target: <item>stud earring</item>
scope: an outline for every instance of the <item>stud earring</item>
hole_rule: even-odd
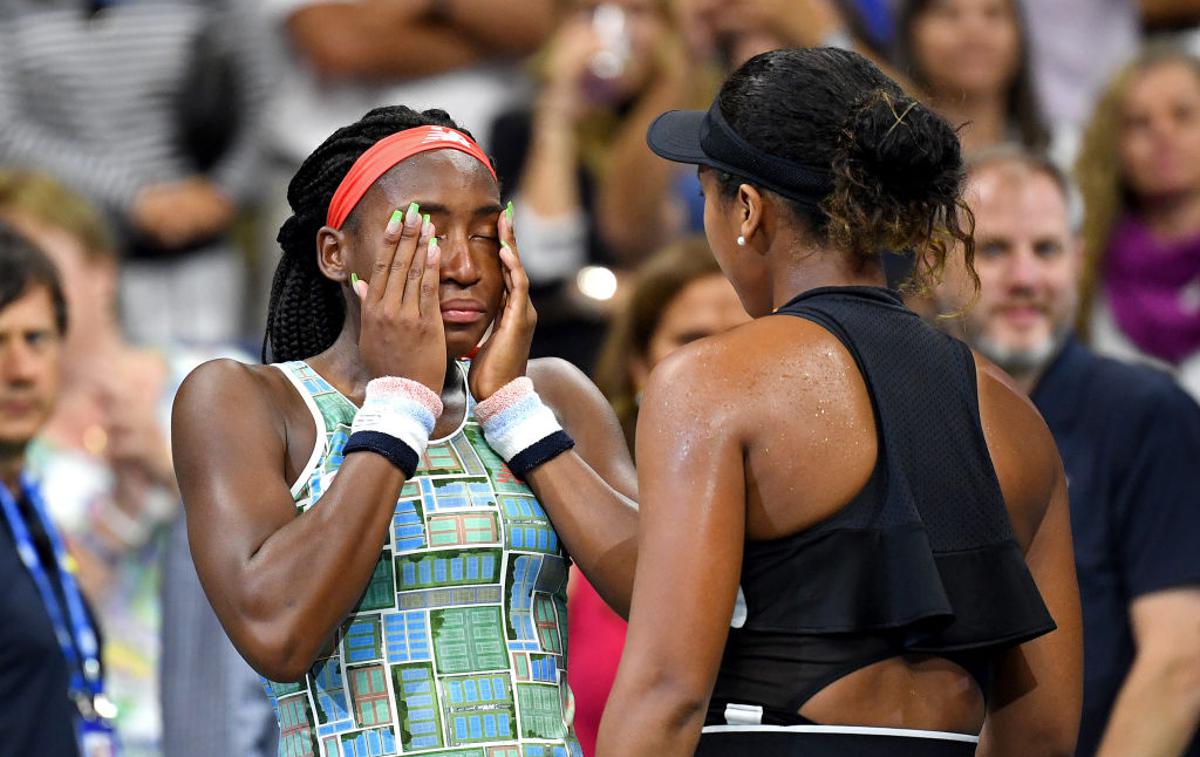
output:
[[[746,240],[743,234],[737,237],[736,244],[739,246],[744,247],[746,244]]]

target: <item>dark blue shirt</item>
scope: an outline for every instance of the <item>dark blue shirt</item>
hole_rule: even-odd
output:
[[[1200,584],[1200,408],[1168,375],[1146,367],[1126,364],[1096,355],[1071,338],[1036,386],[1032,398],[1056,440],[1067,475],[1075,553],[1084,625],[1084,704],[1077,754],[1092,755],[1098,746],[1116,697],[1136,655],[1129,609],[1134,598],[1154,592]],[[1196,739],[1185,755],[1200,757],[1200,739]]]
[[[0,755],[36,755],[48,757],[76,757],[78,751],[75,739],[76,708],[68,695],[68,669],[51,621],[35,582],[18,555],[13,535],[5,518],[0,512],[0,664]],[[53,553],[48,538],[27,503],[18,503],[44,566],[49,566],[52,582],[58,584]]]

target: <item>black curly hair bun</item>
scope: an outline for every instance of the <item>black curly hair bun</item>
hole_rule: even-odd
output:
[[[852,51],[830,48],[774,50],[751,58],[729,77],[717,98],[723,117],[742,138],[762,151],[831,174],[832,189],[815,208],[793,205],[796,216],[819,242],[845,250],[864,265],[876,263],[884,251],[911,252],[916,259],[913,289],[922,290],[937,280],[949,253],[960,248],[969,262],[973,254],[969,213],[962,204],[963,162],[958,135],[944,119],[906,93],[867,59]],[[733,191],[740,179],[718,175],[722,191]]]
[[[961,147],[956,134],[947,121],[911,96],[893,94],[881,89],[868,94],[854,111],[845,127],[847,159],[861,166],[865,174],[875,176],[883,183],[900,190],[921,192],[927,185],[937,185],[936,190],[952,189],[958,180],[962,165]]]

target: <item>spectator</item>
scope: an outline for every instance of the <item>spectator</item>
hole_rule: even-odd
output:
[[[130,258],[121,275],[126,330],[136,340],[144,342],[231,340],[239,335],[244,265],[229,236],[237,210],[250,198],[255,179],[256,125],[266,86],[258,56],[261,45],[242,15],[242,3],[197,0],[148,0],[144,2],[105,2],[101,0],[12,0],[0,13],[0,163],[48,172],[109,212]]]
[[[674,350],[690,342],[726,330],[749,320],[732,286],[722,274],[703,237],[686,239],[655,254],[640,269],[632,289],[622,302],[602,352],[597,372],[597,383],[614,408],[632,451],[640,392],[654,366]],[[610,609],[577,569],[572,568],[568,596],[569,637],[572,643],[568,677],[575,695],[575,730],[586,755],[593,755],[602,712],[613,682],[624,644],[626,623]]]
[[[1050,163],[1021,152],[1007,151],[981,155],[969,172],[967,199],[976,219],[976,267],[981,285],[978,300],[961,321],[970,343],[1008,372],[1044,416],[1060,450],[1069,483],[1072,528],[1084,627],[1084,704],[1077,754],[1108,757],[1200,755],[1200,743],[1193,739],[1200,712],[1200,568],[1195,552],[1200,540],[1200,467],[1200,407],[1164,373],[1098,356],[1076,340],[1071,327],[1080,273],[1079,242],[1069,223],[1067,182]],[[942,292],[944,306],[956,311],[969,302],[973,289],[961,270],[954,270]]]
[[[698,195],[695,186],[684,196],[677,168],[647,160],[638,172],[636,197],[617,227],[635,223],[656,229],[650,238],[637,243],[621,234],[605,238],[602,220],[609,211],[597,199],[597,188],[622,154],[622,146],[635,142],[643,153],[648,113],[691,104],[697,84],[688,68],[680,40],[672,33],[664,0],[622,0],[597,4],[592,0],[571,0],[561,24],[536,63],[544,84],[532,108],[513,109],[498,118],[494,128],[496,166],[506,195],[513,198],[526,269],[535,287],[533,296],[540,316],[532,354],[562,356],[589,370],[605,329],[602,314],[577,294],[574,275],[587,263],[611,266],[633,263],[649,244],[675,236],[689,226],[699,228],[699,217],[687,220],[687,202]]]
[[[1017,0],[906,0],[898,13],[898,39],[905,72],[942,115],[957,128],[966,154],[1006,142],[1018,142],[1030,148],[1046,147],[1048,136],[1033,89],[1028,42]]]
[[[663,77],[629,113],[626,127],[612,145],[607,165],[598,185],[596,223],[609,248],[631,264],[673,240],[682,230],[701,231],[703,205],[694,171],[663,165],[647,148],[644,135],[653,120],[665,110],[702,106],[711,101],[721,77],[758,52],[786,47],[833,46],[853,48],[880,63],[884,62],[867,40],[885,12],[878,0],[859,0],[856,4],[842,0],[676,0],[673,19],[686,44],[675,64],[696,86],[695,92],[678,84],[675,77]],[[686,201],[686,216],[680,216],[678,197]]]
[[[180,524],[171,538],[171,523],[182,524],[166,433],[171,399],[184,374],[212,355],[174,349],[154,350],[132,346],[121,333],[116,316],[117,267],[110,235],[98,211],[44,175],[0,170],[0,217],[39,244],[61,272],[64,292],[71,316],[62,354],[63,381],[56,410],[28,451],[29,467],[40,477],[47,505],[79,567],[80,584],[92,603],[105,636],[102,650],[109,695],[118,709],[115,720],[125,756],[159,755],[163,748],[163,721],[159,693],[161,688],[169,705],[185,705],[188,717],[168,709],[167,725],[181,725],[203,716],[206,738],[167,751],[173,757],[191,754],[191,749],[220,746],[220,753],[256,754],[245,732],[232,729],[233,715],[251,720],[257,704],[260,732],[274,733],[272,714],[260,701],[258,679],[229,644],[199,589]],[[207,612],[186,616],[187,625],[164,625],[190,606]],[[173,665],[159,681],[164,638]],[[205,647],[204,620],[212,626],[214,647]],[[182,657],[172,643],[186,638],[192,646]],[[163,586],[164,564],[173,582]],[[246,692],[238,699],[236,683],[239,679]],[[168,600],[164,608],[159,592],[165,588]],[[251,711],[236,714],[246,704]]]
[[[0,725],[7,754],[73,757],[80,754],[79,738],[85,710],[91,717],[88,724],[99,732],[92,738],[111,740],[111,730],[95,710],[111,715],[104,698],[94,623],[86,609],[55,526],[41,502],[39,483],[27,472],[24,457],[28,445],[48,420],[58,395],[62,339],[67,329],[67,310],[58,276],[49,260],[6,225],[0,224],[0,521],[0,578],[5,588],[0,594]]]
[[[1169,48],[1150,50],[1128,65],[1110,84],[1087,131],[1076,169],[1085,198],[1083,296],[1080,325],[1099,351],[1125,357],[1147,356],[1179,369],[1181,380],[1195,396],[1200,396],[1200,60]]]
[[[270,277],[280,257],[274,234],[291,213],[286,202],[286,187],[301,163],[329,134],[379,105],[403,104],[419,111],[430,108],[450,110],[487,150],[492,144],[490,131],[495,118],[515,101],[528,98],[528,84],[519,60],[539,48],[552,30],[554,0],[526,0],[498,5],[490,0],[263,0],[260,10],[275,42],[282,78],[269,107],[268,128],[270,148],[268,178],[270,204],[261,227],[267,236],[260,242],[254,317],[260,329],[265,323]]]

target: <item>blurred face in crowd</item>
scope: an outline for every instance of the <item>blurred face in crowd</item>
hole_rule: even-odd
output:
[[[579,0],[574,7],[575,21],[588,24],[596,49],[592,53],[590,79],[595,80],[590,85],[599,90],[597,98],[615,100],[634,95],[644,88],[655,66],[658,47],[667,28],[661,0]]]
[[[923,72],[935,97],[941,99],[961,97],[992,96],[1006,92],[1019,68],[1021,51],[1018,21],[1012,0],[933,0],[913,22],[911,45],[917,68]]]
[[[1122,103],[1119,150],[1126,184],[1135,194],[1148,198],[1163,197],[1200,190],[1200,74],[1184,62],[1172,61],[1158,64],[1146,70],[1134,79]]]
[[[975,216],[975,266],[981,285],[978,300],[963,316],[967,342],[1017,379],[1037,373],[1056,353],[1070,327],[1077,301],[1077,282],[1080,269],[1080,245],[1070,229],[1067,202],[1055,180],[1041,171],[1016,161],[999,161],[978,167],[970,175],[965,197]],[[962,262],[948,267],[946,281],[939,293],[943,310],[955,311],[970,303],[971,291]]]
[[[22,295],[0,310],[0,452],[6,455],[20,453],[47,421],[53,409],[60,381],[61,338],[55,320],[55,309],[50,291],[45,285],[30,285]]]
[[[33,243],[49,257],[59,272],[64,297],[68,306],[69,334],[87,334],[90,330],[88,326],[98,320],[114,315],[117,281],[115,264],[110,257],[91,255],[79,238],[69,232],[20,213],[3,213],[3,219]]]
[[[686,285],[671,301],[663,311],[660,320],[651,337],[645,355],[631,362],[634,386],[643,386],[655,366],[675,350],[695,340],[720,333],[750,320],[729,281],[718,272],[696,278]]]

